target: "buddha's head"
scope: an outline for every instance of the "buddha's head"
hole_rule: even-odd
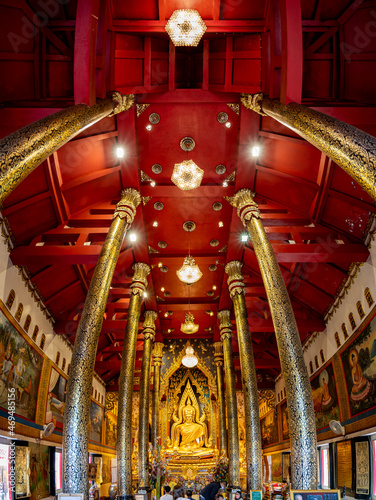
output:
[[[195,417],[195,409],[191,404],[191,402],[189,398],[188,398],[185,406],[183,409],[183,420],[186,422],[190,423],[194,421]]]

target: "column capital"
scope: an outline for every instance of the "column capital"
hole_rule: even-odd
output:
[[[222,342],[216,342],[212,345],[214,345],[215,352],[214,353],[214,364],[217,366],[223,366],[223,346]]]
[[[251,94],[242,93],[240,99],[241,102],[246,109],[253,111],[263,116],[267,116],[265,113],[264,114],[260,105],[260,101],[262,101],[264,97],[263,93]]]
[[[137,295],[141,296],[145,292],[147,285],[147,277],[150,273],[150,268],[148,264],[144,263],[135,263],[132,267],[134,274],[132,278],[132,281],[130,286],[132,295]]]
[[[255,194],[249,189],[244,188],[236,192],[234,196],[230,197],[224,197],[232,206],[237,208],[237,213],[245,226],[247,221],[251,220],[254,217],[260,219],[261,215],[257,203],[254,202],[254,198]]]
[[[131,188],[127,188],[121,192],[121,200],[117,203],[115,211],[113,215],[114,220],[117,216],[121,219],[126,218],[128,223],[128,229],[133,222],[136,212],[136,208],[141,202],[141,196],[139,192],[135,189]]]
[[[218,312],[217,316],[220,322],[219,326],[221,339],[222,341],[229,338],[231,339],[232,335],[232,326],[230,318],[231,312],[230,310],[222,310]]]
[[[231,261],[225,265],[225,271],[229,276],[227,282],[229,286],[229,291],[231,299],[237,294],[245,294],[244,286],[245,286],[243,282],[244,278],[242,272],[243,263],[239,261]]]
[[[157,317],[157,313],[155,311],[151,310],[147,310],[146,312],[145,310],[145,320],[143,323],[143,339],[145,340],[150,339],[154,342],[155,334],[155,321]]]
[[[110,97],[112,100],[116,105],[113,111],[109,116],[114,116],[114,115],[129,109],[132,107],[135,101],[135,96],[132,94],[123,94],[117,91],[114,91],[110,93]]]
[[[153,353],[154,363],[155,367],[157,365],[161,366],[163,353],[164,344],[160,342],[156,342],[154,345]]]

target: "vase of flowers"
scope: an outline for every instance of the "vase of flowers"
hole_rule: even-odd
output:
[[[213,480],[219,482],[224,482],[224,481],[228,482],[228,460],[226,456],[222,455],[217,459],[217,461],[216,466],[213,468],[210,474],[211,477],[215,479]]]
[[[167,466],[170,460],[160,456],[161,455],[160,436],[157,439],[157,445],[155,449],[151,444],[149,450],[149,479],[151,487],[156,490],[156,500],[159,500],[161,493],[161,488],[164,483],[168,481],[168,477]]]

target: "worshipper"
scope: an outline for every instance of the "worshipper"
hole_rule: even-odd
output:
[[[160,500],[173,500],[173,497],[171,493],[170,494],[171,489],[170,486],[167,485],[163,487],[164,491],[164,495],[160,497]]]
[[[226,488],[226,482],[222,482],[214,481],[204,487],[202,491],[200,492],[201,500],[215,500],[216,495],[219,491],[221,487],[223,489]]]
[[[241,490],[236,490],[235,493],[235,500],[240,500],[242,499]]]
[[[179,486],[175,486],[174,491],[174,500],[183,500],[185,499],[184,494],[184,489],[180,484]]]

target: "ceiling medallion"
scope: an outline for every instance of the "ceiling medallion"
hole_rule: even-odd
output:
[[[194,323],[194,317],[192,313],[188,312],[185,317],[185,322],[181,324],[181,331],[186,334],[192,334],[197,332],[199,328],[199,325]]]
[[[219,211],[221,210],[223,206],[222,203],[218,202],[214,202],[216,203],[213,203],[212,207],[214,211]]]
[[[181,139],[180,144],[181,149],[185,151],[191,151],[193,150],[195,146],[195,142],[193,138],[189,137],[183,137],[185,138]]]
[[[159,164],[154,164],[151,168],[151,169],[154,174],[160,174],[162,171],[163,170],[161,165]]]
[[[208,291],[207,293],[207,296],[212,297],[210,296],[214,296],[214,291],[210,290],[212,291]]]
[[[170,297],[171,296],[171,292],[166,291],[165,293],[164,291],[164,296],[166,297]]]
[[[163,266],[158,269],[162,270],[160,271],[166,273],[170,270],[169,269],[168,267],[164,265],[165,266]]]
[[[175,10],[171,16],[165,27],[166,30],[175,46],[197,46],[199,43],[207,28],[197,10],[189,9],[182,9],[180,10]]]
[[[164,206],[164,204],[162,202],[158,201],[154,203],[154,209],[158,211],[163,210]]]
[[[160,115],[156,113],[151,113],[149,116],[149,120],[151,124],[158,124],[160,121]]]
[[[217,119],[219,123],[224,123],[228,121],[228,114],[224,112],[220,112],[219,114],[218,112]]]
[[[184,160],[182,163],[175,164],[171,179],[174,184],[181,190],[191,190],[195,189],[199,187],[203,178],[204,171],[200,168],[191,160]]]
[[[219,175],[221,175],[225,173],[226,171],[226,167],[224,165],[220,164],[215,167],[215,172]]]
[[[215,247],[219,245],[219,241],[216,239],[214,239],[210,241],[210,245],[213,247]]]
[[[187,221],[183,223],[183,229],[188,232],[191,232],[195,230],[196,228],[196,224],[192,221]]]
[[[164,241],[159,241],[158,243],[158,247],[161,248],[165,248],[167,247],[167,243]]]
[[[211,265],[209,265],[209,271],[213,272],[217,270],[217,266],[213,264]]]

